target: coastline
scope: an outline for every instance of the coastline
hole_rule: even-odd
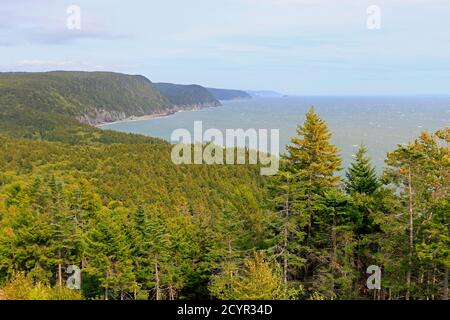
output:
[[[92,126],[99,128],[112,124],[115,124],[129,122],[133,122],[142,121],[161,118],[171,116],[183,112],[191,112],[214,108],[222,107],[223,106],[222,102],[227,101],[235,101],[255,99],[252,97],[250,98],[240,98],[223,100],[219,100],[220,105],[195,106],[187,109],[183,108],[179,108],[168,110],[165,112],[139,116],[132,116],[119,120],[108,122],[103,122]]]
[[[158,113],[140,116],[132,116],[119,120],[110,122],[106,122],[94,125],[94,127],[101,128],[101,127],[113,124],[123,123],[130,122],[144,121],[146,120],[157,119],[174,115],[178,113],[187,112],[193,112],[212,108],[216,108],[221,107],[221,105],[219,106],[212,106],[202,107],[200,108],[196,107],[189,109],[168,110],[168,111],[162,113]]]
[[[182,111],[168,111],[163,113],[158,113],[140,116],[132,116],[125,118],[124,119],[110,122],[106,122],[94,125],[94,127],[98,127],[98,128],[112,124],[122,123],[127,122],[132,122],[141,121],[166,117]]]

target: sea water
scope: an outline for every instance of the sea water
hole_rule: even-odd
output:
[[[333,136],[332,140],[338,147],[342,156],[344,167],[348,166],[361,143],[366,145],[369,154],[378,170],[382,170],[387,152],[393,150],[400,144],[406,143],[416,138],[422,130],[434,131],[438,129],[450,126],[450,96],[364,97],[357,97],[309,96],[304,97],[260,98],[246,100],[222,101],[223,106],[195,111],[180,112],[170,116],[146,120],[115,123],[106,125],[102,128],[163,138],[169,140],[174,129],[183,128],[193,131],[194,121],[202,121],[204,130],[209,128],[226,129],[279,129],[281,152],[285,151],[285,146],[296,133],[297,126],[305,120],[305,113],[313,105],[320,117],[326,121]]]

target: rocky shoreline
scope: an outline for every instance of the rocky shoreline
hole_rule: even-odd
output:
[[[97,127],[99,127],[110,124],[117,123],[135,121],[139,121],[158,118],[172,115],[178,112],[189,111],[195,111],[208,108],[221,106],[221,104],[213,103],[204,103],[200,104],[176,106],[162,112],[158,112],[150,114],[144,115],[127,115],[123,112],[119,112],[103,110],[95,110],[95,113],[84,114],[76,118],[82,123]]]

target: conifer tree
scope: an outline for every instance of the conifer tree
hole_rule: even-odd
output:
[[[365,146],[361,145],[356,155],[355,160],[350,166],[346,173],[347,182],[346,180],[346,192],[351,193],[357,192],[358,193],[370,195],[378,189],[380,185],[378,181],[375,169],[370,163],[370,160],[367,156],[367,150]]]
[[[313,107],[306,113],[305,123],[297,128],[297,137],[292,138],[291,144],[287,146],[288,153],[286,157],[288,161],[288,167],[294,176],[295,190],[295,198],[294,205],[302,212],[303,218],[307,225],[307,240],[311,236],[311,232],[315,222],[315,213],[317,212],[320,199],[324,192],[336,186],[341,179],[334,174],[340,169],[341,161],[337,147],[330,142],[332,136],[327,127],[325,121],[320,118]]]
[[[338,186],[340,178],[334,175],[340,168],[341,162],[337,147],[330,142],[332,136],[327,127],[325,121],[320,118],[313,107],[306,113],[305,123],[297,128],[297,136],[291,140],[291,144],[287,146],[286,164],[285,171],[280,174],[288,174],[290,180],[287,184],[292,203],[290,207],[292,212],[298,212],[294,227],[306,235],[301,239],[297,239],[300,243],[298,255],[305,261],[303,271],[302,280],[316,276],[313,271],[317,265],[318,261],[325,259],[320,257],[324,254],[322,250],[323,241],[319,237],[322,232],[325,218],[322,201],[327,191],[332,190]]]
[[[50,191],[51,202],[48,214],[52,232],[52,236],[50,242],[51,249],[55,257],[55,261],[57,265],[57,285],[60,290],[63,286],[63,266],[70,264],[79,264],[80,262],[81,241],[75,217],[70,211],[66,196],[64,192],[62,182],[56,180],[53,175],[48,183]]]
[[[406,241],[407,246],[400,255],[405,276],[404,293],[405,299],[411,299],[422,295],[427,287],[433,286],[437,278],[444,278],[448,265],[448,251],[444,243],[448,243],[448,229],[442,228],[443,221],[448,220],[447,202],[449,198],[450,149],[448,145],[449,140],[445,130],[431,134],[424,131],[420,137],[413,142],[405,146],[400,146],[393,152],[388,154],[387,162],[389,166],[385,172],[385,180],[398,189],[403,205],[403,215],[399,217],[407,228],[407,239],[399,239],[397,246],[401,248]],[[434,257],[431,270],[429,266],[430,260],[430,251]],[[447,272],[447,282],[443,281],[445,293],[448,284],[448,270]],[[435,296],[434,293],[427,296]]]
[[[295,197],[296,193],[294,176],[288,168],[289,163],[285,160],[282,160],[279,173],[272,178],[269,186],[270,194],[270,207],[275,213],[276,218],[274,222],[273,251],[281,263],[283,282],[286,287],[299,276],[299,271],[306,260],[300,256],[302,250],[302,244],[305,234],[303,227],[302,219],[298,206],[294,206]]]
[[[318,292],[324,297],[331,299],[339,298],[344,299],[354,298],[353,285],[357,275],[355,268],[354,255],[354,250],[357,245],[355,237],[355,226],[352,214],[351,205],[351,199],[344,193],[337,189],[331,189],[325,193],[321,200],[322,209],[319,212],[318,227],[314,229],[316,239],[314,243],[317,257],[320,257],[320,261],[316,265],[316,271],[312,281],[314,292]]]
[[[173,247],[177,245],[181,246],[183,244],[172,242],[172,235],[168,229],[168,219],[156,208],[152,208],[148,211],[142,207],[138,207],[132,215],[133,224],[134,230],[131,241],[133,245],[131,250],[135,259],[135,272],[142,289],[147,292],[147,297],[158,300],[167,299],[174,299],[176,294],[176,277],[175,260],[177,257],[177,252]]]
[[[104,295],[105,301],[111,298],[124,299],[125,295],[136,290],[136,285],[135,276],[133,272],[133,265],[131,255],[130,245],[125,231],[127,227],[124,220],[126,213],[122,208],[117,208],[113,210],[105,208],[97,213],[84,238],[88,263],[86,270],[89,274],[96,276],[100,281],[101,285],[104,289]]]
[[[275,267],[275,269],[261,252],[256,252],[254,257],[245,259],[241,269],[234,263],[228,264],[221,274],[214,276],[209,287],[212,294],[217,298],[225,300],[260,300],[283,299],[288,299],[293,298],[299,294],[299,291],[285,289],[281,274]]]

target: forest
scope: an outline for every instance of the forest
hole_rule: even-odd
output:
[[[445,128],[434,133],[424,132],[415,140],[388,153],[384,172],[378,176],[362,144],[350,167],[343,173],[338,148],[331,143],[331,135],[326,124],[312,108],[282,157],[279,174],[272,177],[260,177],[257,166],[175,165],[170,162],[170,144],[157,139],[102,130],[68,122],[52,130],[51,139],[45,140],[45,128],[39,133],[22,132],[11,124],[0,136],[0,299],[284,299],[318,300],[327,299],[374,299],[378,300],[419,299],[448,299],[450,237],[449,232],[450,210],[450,128]],[[80,266],[82,282],[81,290],[66,289],[68,265]],[[368,290],[366,268],[371,265],[379,266],[382,271],[380,290]]]

